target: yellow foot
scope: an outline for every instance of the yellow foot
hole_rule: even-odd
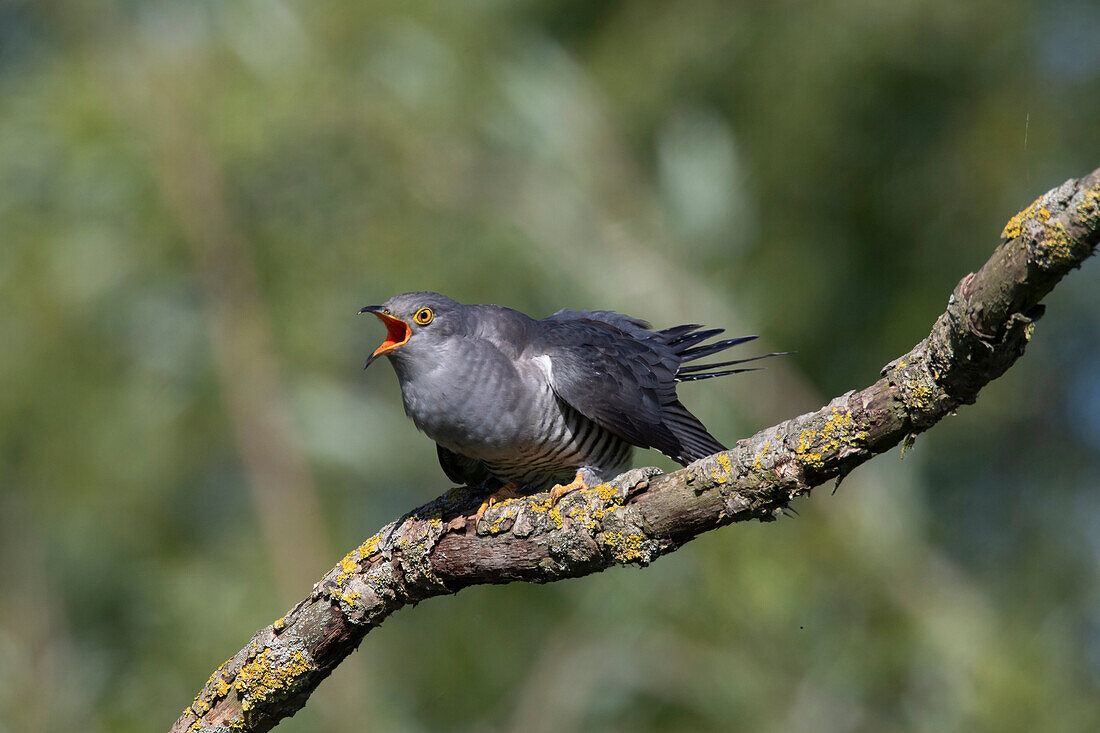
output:
[[[485,512],[489,507],[508,499],[518,498],[517,487],[514,483],[508,483],[492,494],[482,503],[477,512],[475,518],[475,527],[481,519]]]
[[[584,480],[582,472],[578,471],[573,481],[565,485],[555,485],[550,491],[550,498],[551,506],[555,506],[562,496],[572,491],[589,488]]]

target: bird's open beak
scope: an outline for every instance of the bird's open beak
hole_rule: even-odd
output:
[[[364,365],[364,370],[377,357],[387,353],[406,343],[411,336],[411,328],[407,323],[386,313],[382,306],[368,306],[359,310],[358,314],[372,313],[384,323],[387,329],[387,335],[383,342],[367,359]]]

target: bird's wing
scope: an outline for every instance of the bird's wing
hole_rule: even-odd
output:
[[[676,398],[676,373],[681,361],[674,350],[640,326],[641,322],[617,314],[574,312],[559,312],[540,322],[531,346],[531,355],[549,357],[548,379],[556,395],[589,419],[634,445],[656,449],[683,464],[718,451],[724,448]],[[618,319],[630,331],[619,328]]]
[[[488,486],[496,480],[481,461],[461,455],[437,444],[437,454],[440,465],[446,475],[451,481],[473,487]]]
[[[626,333],[649,333],[650,324],[641,319],[607,310],[584,310],[562,309],[544,319],[544,322],[567,321],[586,320],[603,322],[613,326]]]

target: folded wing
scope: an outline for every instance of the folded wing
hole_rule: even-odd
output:
[[[718,352],[756,337],[730,339],[701,346],[696,345],[719,333],[721,329],[700,330],[698,325],[684,325],[656,332],[649,331],[646,322],[606,311],[561,311],[538,323],[537,334],[530,346],[532,356],[549,356],[551,386],[557,396],[589,419],[636,446],[657,449],[682,465],[725,448],[678,399],[675,391],[678,382],[719,376],[744,370],[706,371],[710,366],[682,366],[686,362]],[[736,362],[711,365],[722,368]]]

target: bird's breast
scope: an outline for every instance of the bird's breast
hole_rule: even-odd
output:
[[[514,454],[517,448],[536,439],[542,425],[556,408],[554,396],[548,382],[538,369],[524,363],[510,360],[490,345],[475,344],[443,354],[430,365],[403,369],[397,364],[405,410],[420,430],[441,445],[462,455],[487,460]]]

